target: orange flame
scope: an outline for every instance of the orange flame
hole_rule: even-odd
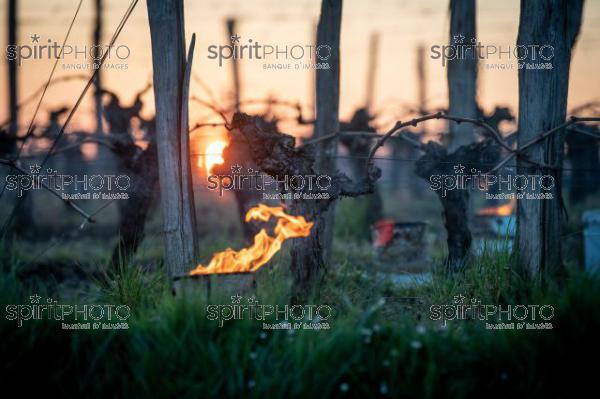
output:
[[[482,208],[478,213],[478,215],[485,216],[509,216],[513,214],[514,207],[516,202],[513,198],[511,201],[503,205],[496,207],[490,207]]]
[[[282,207],[271,207],[260,204],[248,210],[245,216],[245,223],[255,220],[266,222],[273,216],[278,218],[274,231],[277,236],[273,237],[268,235],[265,229],[261,229],[259,233],[255,235],[253,245],[238,251],[229,248],[224,251],[214,254],[210,262],[206,267],[200,264],[189,274],[191,275],[233,273],[255,271],[270,260],[280,249],[283,242],[289,238],[308,237],[314,222],[307,222],[303,216],[292,216],[285,213]]]

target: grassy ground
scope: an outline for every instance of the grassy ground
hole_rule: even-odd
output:
[[[474,261],[462,277],[450,278],[434,273],[432,283],[398,287],[357,266],[352,252],[338,245],[334,260],[325,278],[319,303],[330,305],[336,313],[329,320],[330,330],[267,331],[257,320],[229,320],[220,328],[217,322],[207,319],[207,302],[201,296],[173,297],[160,266],[154,272],[132,267],[125,268],[120,275],[107,278],[91,278],[89,288],[78,297],[59,301],[63,303],[127,304],[133,310],[126,330],[62,331],[60,322],[51,320],[28,320],[20,327],[4,316],[0,322],[0,350],[3,359],[0,374],[5,391],[14,384],[19,393],[39,387],[58,392],[64,397],[73,395],[127,397],[424,397],[573,397],[572,388],[591,383],[599,328],[600,285],[597,280],[574,273],[564,286],[529,289],[510,271],[511,259],[507,253],[486,253]],[[555,309],[552,330],[489,331],[480,320],[453,320],[445,326],[429,318],[429,305],[449,303],[458,294],[495,304],[552,304]],[[29,295],[58,298],[46,281],[17,278],[19,261],[6,262],[0,285],[3,313],[9,304],[29,304]],[[257,275],[256,296],[261,304],[286,304],[289,290],[287,275],[288,255],[284,253]],[[36,384],[19,383],[25,377]]]
[[[596,381],[597,333],[600,329],[600,281],[575,271],[581,261],[581,248],[568,242],[580,243],[579,211],[571,212],[565,240],[567,262],[573,269],[564,285],[533,288],[521,281],[513,272],[514,261],[506,250],[488,250],[472,260],[464,274],[450,278],[433,270],[431,283],[397,285],[377,270],[406,272],[403,264],[381,266],[372,255],[365,223],[338,225],[332,261],[323,282],[320,297],[309,302],[329,305],[334,311],[328,330],[264,331],[260,320],[229,320],[220,327],[216,321],[208,319],[208,304],[230,303],[230,299],[173,296],[161,264],[161,242],[158,234],[159,217],[155,214],[134,265],[124,267],[118,275],[104,276],[105,262],[115,241],[107,240],[104,233],[63,240],[38,259],[39,249],[47,247],[48,242],[21,242],[12,246],[10,257],[1,252],[0,299],[3,314],[0,320],[0,382],[7,392],[14,391],[26,395],[28,391],[42,388],[65,397],[79,395],[94,397],[350,397],[466,398],[499,397],[577,397],[577,391]],[[31,294],[58,300],[62,304],[127,304],[131,310],[127,330],[62,331],[60,320],[27,320],[18,328],[15,320],[7,320],[7,305],[30,304]],[[485,304],[551,304],[555,310],[551,330],[487,330],[480,320],[456,320],[445,324],[431,319],[430,305],[451,304],[457,295],[478,299]],[[240,247],[239,226],[225,206],[215,208],[208,202],[198,207],[202,225],[210,229],[201,233],[201,260],[208,260],[211,254],[228,246]],[[282,252],[257,273],[256,296],[260,304],[287,305],[290,289],[288,244]],[[422,201],[408,211],[403,204],[388,201],[385,214],[404,221],[428,220],[430,251],[435,266],[443,256],[444,238],[441,228],[438,204]],[[359,221],[367,217],[358,202],[342,202],[338,208],[339,220]],[[85,232],[95,233],[91,225]]]

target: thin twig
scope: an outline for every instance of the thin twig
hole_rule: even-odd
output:
[[[39,182],[42,187],[64,202],[67,206],[71,208],[84,217],[87,222],[94,223],[95,221],[94,219],[72,201],[69,199],[65,198],[59,193],[54,190],[41,180]],[[32,175],[24,169],[15,163],[11,160],[1,159],[0,157],[0,164],[6,165],[18,171],[22,174],[32,177]]]
[[[535,137],[517,149],[511,152],[492,169],[489,173],[492,173],[498,170],[508,162],[518,155],[522,155],[523,151],[532,146],[538,143],[546,138],[551,135],[567,127],[577,123],[586,122],[595,122],[600,121],[600,117],[583,117],[571,116],[569,120],[549,130],[539,134]],[[542,165],[545,167],[552,167],[549,165]],[[532,161],[528,162],[536,163]]]
[[[34,256],[32,260],[25,265],[25,267],[33,264],[39,260],[45,253],[56,245],[64,239],[71,235],[77,231],[85,228],[88,222],[86,220],[72,229],[68,230],[63,233],[56,239],[47,246],[35,256]],[[92,218],[98,214],[106,208],[117,199],[112,199],[106,203],[101,206],[89,216],[93,217]]]
[[[313,145],[313,144],[333,138],[337,136],[342,137],[359,137],[370,138],[374,139],[382,137],[382,135],[375,132],[365,131],[341,131],[336,133],[314,139],[307,140],[302,143],[301,146]],[[419,141],[401,134],[390,137],[390,139],[395,139],[406,140],[417,147],[421,147],[421,143]]]
[[[192,127],[189,130],[190,133],[198,129],[205,127],[227,127],[227,124],[223,122],[219,123],[209,123],[203,122],[205,123],[197,123]]]
[[[448,115],[443,115],[439,118],[442,119],[454,121],[460,124],[464,122],[472,124],[483,128],[490,133],[493,139],[501,146],[508,151],[513,151],[511,147],[507,143],[506,145],[505,139],[501,136],[499,132],[493,128],[487,123],[481,119],[476,119],[459,117]]]
[[[107,140],[95,137],[88,137],[90,138],[85,138],[75,143],[70,144],[55,150],[49,156],[54,156],[80,146],[87,143],[94,143],[102,145],[112,150],[115,150],[115,146],[110,142],[110,139]],[[28,154],[20,158],[35,158],[46,154],[45,150],[44,152]]]
[[[229,126],[227,118],[223,110],[222,110],[217,106],[207,101],[203,100],[196,96],[190,96],[190,101],[194,101],[201,105],[202,105],[212,110],[219,115],[222,119],[224,123],[224,126],[229,130]]]
[[[53,78],[47,86],[51,86],[60,83],[79,79],[83,80],[88,78],[88,76],[83,74],[75,74],[71,75]],[[37,89],[33,92],[27,97],[19,102],[16,109],[21,109],[30,102],[43,92],[45,88],[47,88],[46,84],[43,84]],[[10,118],[0,123],[0,127],[4,127],[10,123]]]
[[[192,73],[192,77],[204,90],[213,104],[218,104],[216,97],[213,92],[210,88],[209,85],[204,82],[196,73]],[[219,108],[221,107],[216,107]]]
[[[587,131],[580,129],[576,127],[568,127],[567,130],[572,132],[588,136],[596,139],[600,139],[600,134]]]
[[[60,52],[53,65],[52,69],[38,101],[32,117],[29,124],[27,132],[25,136],[26,138],[31,135],[33,130],[34,124],[36,117],[46,93],[48,88],[50,85],[55,72],[59,61],[62,57],[63,51],[72,29],[82,4],[83,0],[80,0],[70,24],[68,29],[63,40],[61,47]],[[17,153],[17,160],[21,154],[27,140],[24,140],[21,145]]]
[[[509,151],[513,151],[511,147],[505,142],[500,133],[484,121],[480,119],[467,118],[450,115],[447,115],[441,112],[430,114],[418,117],[404,123],[400,121],[395,124],[393,128],[383,135],[376,135],[381,137],[374,147],[374,152],[378,149],[391,137],[397,133],[402,128],[410,126],[416,127],[420,123],[428,120],[437,119],[449,120],[458,123],[469,123],[481,127],[486,130],[499,145]],[[335,138],[344,132],[337,132],[313,140],[307,141],[305,145],[311,144]],[[403,135],[398,136],[399,137],[409,142],[418,148],[422,148],[422,143]]]
[[[80,0],[65,36],[62,43],[60,52],[54,63],[46,83],[43,88],[43,90],[35,108],[34,112],[31,118],[27,131],[21,144],[17,151],[15,160],[18,160],[24,148],[27,141],[33,134],[35,126],[35,120],[49,86],[52,80],[59,61],[62,57],[63,51],[75,22],[80,10],[83,0]],[[6,188],[6,183],[0,192],[0,198],[2,198]]]
[[[368,164],[372,164],[372,159],[375,154],[380,147],[384,145],[387,140],[401,129],[405,127],[411,126],[416,127],[420,123],[429,120],[442,118],[443,114],[442,112],[437,112],[437,113],[425,115],[411,120],[406,122],[399,121],[386,133],[377,141],[370,151],[368,160]],[[419,148],[423,149],[425,145],[419,142]]]
[[[588,109],[592,108],[596,108],[600,107],[600,101],[596,100],[585,103],[571,109],[570,114],[576,114]]]
[[[448,115],[439,112],[422,116],[403,123],[399,121],[385,134],[378,140],[371,150],[368,159],[368,164],[372,164],[372,159],[377,150],[391,137],[404,127],[411,126],[416,126],[422,122],[433,119],[440,119],[451,120],[460,123],[464,122],[480,126],[490,133],[492,138],[510,153],[493,168],[490,173],[497,171],[514,157],[518,155],[527,162],[546,168],[551,168],[554,166],[539,163],[529,159],[522,154],[524,150],[541,141],[550,135],[563,129],[573,124],[583,122],[596,122],[600,121],[600,117],[582,117],[572,116],[569,120],[554,128],[540,134],[516,150],[511,148],[497,131],[488,124],[483,121],[470,118],[465,118]],[[423,150],[423,144],[411,139],[401,134],[399,137],[412,141],[414,145]],[[339,135],[337,133],[320,138],[323,140]]]
[[[46,155],[43,159],[40,166],[43,167],[47,161],[66,129],[80,105],[85,95],[95,79],[109,54],[109,52],[105,52],[105,53],[98,64],[98,66],[94,71],[91,76],[68,115],[60,130],[54,139]],[[109,47],[113,46],[133,11],[139,0],[132,0],[128,8],[119,23],[109,43]],[[9,225],[23,201],[19,201],[13,208],[7,219],[4,223],[1,230],[1,235],[4,235]],[[0,195],[1,196],[4,192],[5,185]]]

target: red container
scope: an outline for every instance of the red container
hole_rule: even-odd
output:
[[[424,262],[426,255],[424,239],[425,233],[426,223],[422,222],[397,222],[392,219],[383,219],[376,222],[372,227],[373,250],[378,258],[399,261],[403,263]]]

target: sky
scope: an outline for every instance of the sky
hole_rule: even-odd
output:
[[[390,123],[401,116],[405,108],[415,104],[417,96],[416,63],[416,49],[420,44],[426,47],[427,100],[431,109],[447,105],[446,70],[439,61],[429,58],[430,46],[448,44],[448,0],[345,0],[343,7],[341,46],[341,78],[340,115],[342,119],[349,118],[353,110],[365,103],[369,40],[373,33],[379,34],[374,109]],[[236,31],[242,44],[251,39],[255,42],[280,46],[309,45],[313,43],[320,5],[318,0],[279,1],[275,0],[236,1],[230,0],[187,0],[185,4],[186,39],[196,32],[197,44],[193,70],[195,77],[191,87],[192,94],[205,99],[213,98],[223,106],[231,100],[231,64],[226,59],[220,67],[217,59],[210,59],[209,47],[229,44],[225,22],[227,18],[236,18]],[[128,53],[126,59],[111,58],[112,69],[103,71],[102,76],[105,87],[119,94],[127,105],[151,78],[152,70],[150,35],[145,1],[140,1],[115,45],[121,46],[121,55]],[[299,101],[309,110],[312,103],[314,78],[311,70],[266,70],[264,61],[243,59],[240,64],[242,86],[241,99],[254,100],[274,96],[282,100]],[[600,87],[599,63],[600,59],[600,1],[587,0],[582,28],[572,61],[569,100],[570,107],[597,99]],[[33,45],[31,36],[38,35],[41,42],[49,40],[61,43],[79,0],[19,0],[19,45]],[[492,1],[478,0],[478,41],[497,46],[510,46],[516,43],[519,14],[519,0]],[[478,98],[484,109],[490,109],[497,105],[504,105],[516,109],[518,101],[517,70],[489,70],[480,64]],[[45,83],[52,67],[53,59],[28,59],[19,68],[19,96],[23,100]],[[72,106],[86,82],[80,79],[51,86],[41,106],[38,123],[43,124],[48,110],[65,105]],[[94,0],[84,0],[68,42],[79,48],[92,45]],[[130,2],[125,0],[105,0],[103,43],[107,43]],[[93,104],[89,95],[72,122],[71,129],[86,129],[93,125]],[[8,117],[6,56],[0,58],[0,121]],[[65,69],[65,65],[86,63],[80,55],[76,61],[72,56],[58,66],[56,77],[78,74],[92,74],[90,70]],[[215,119],[206,109],[193,104],[191,108],[191,123]],[[27,124],[32,117],[35,101],[21,110],[21,124]],[[152,91],[146,94],[144,112],[148,115],[153,112]],[[5,22],[8,0],[0,0],[0,20]],[[0,36],[3,53],[7,43],[6,24],[2,23],[4,29]]]

